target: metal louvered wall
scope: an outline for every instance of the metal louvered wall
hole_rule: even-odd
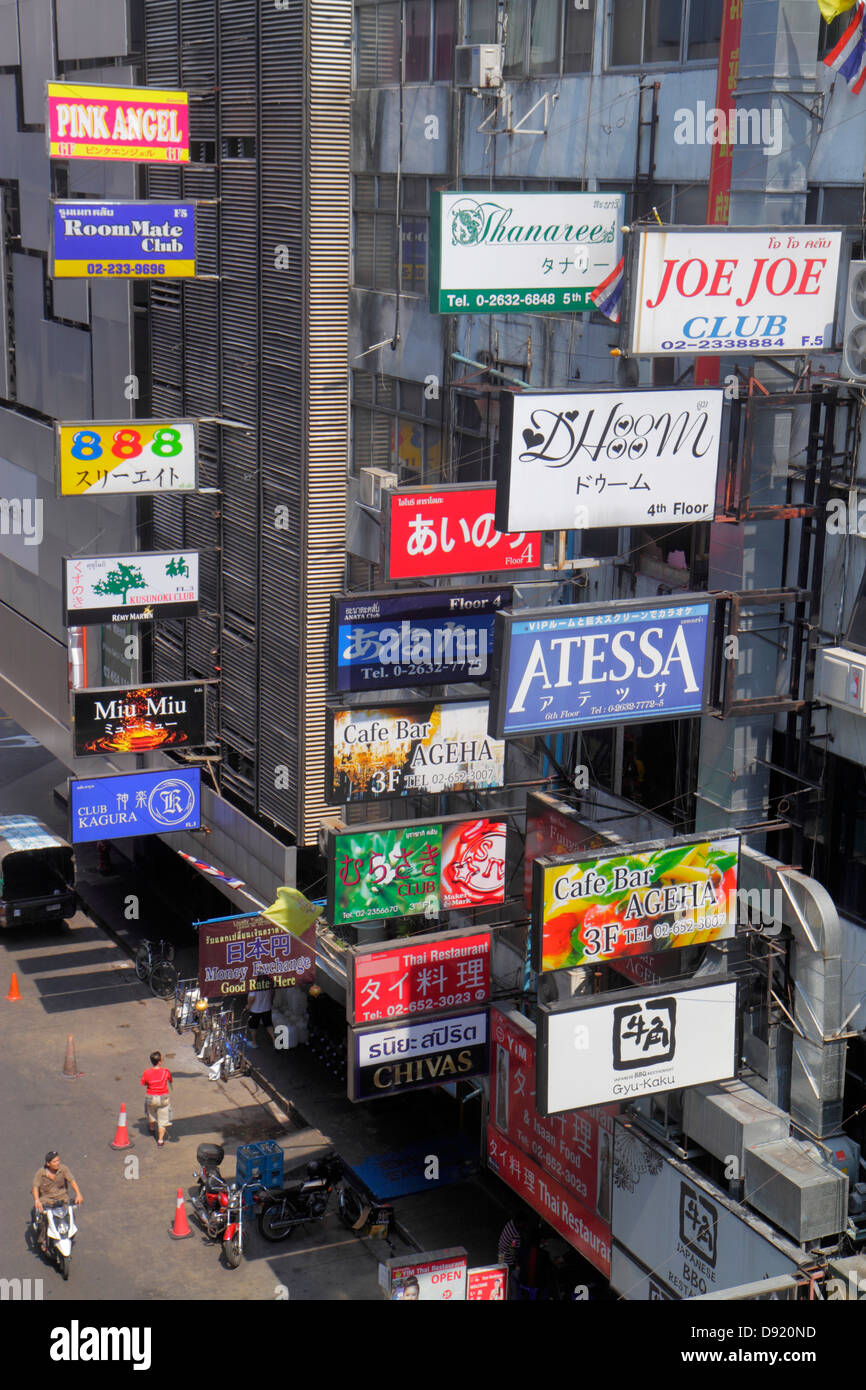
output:
[[[146,84],[179,85],[190,93],[192,163],[185,170],[149,169],[150,197],[215,200],[199,208],[199,272],[219,278],[151,287],[151,347],[154,413],[219,417],[249,426],[249,432],[211,424],[200,426],[200,480],[220,493],[154,501],[154,548],[192,545],[202,552],[202,603],[199,617],[184,623],[160,623],[156,629],[155,674],[161,679],[220,677],[219,698],[210,700],[209,735],[220,743],[219,786],[252,813],[311,844],[324,810],[324,708],[329,595],[342,587],[348,438],[347,358],[350,233],[349,156],[352,0],[290,0],[286,9],[252,0],[146,0]]]

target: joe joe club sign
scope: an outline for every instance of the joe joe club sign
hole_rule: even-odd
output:
[[[475,933],[440,933],[384,950],[373,947],[354,947],[350,953],[347,1013],[349,1022],[355,1025],[484,1002],[489,999],[491,938],[489,930]]]
[[[496,487],[471,485],[431,489],[392,490],[386,494],[383,563],[389,580],[532,570],[540,565],[541,536],[538,532],[500,532],[495,528]]]

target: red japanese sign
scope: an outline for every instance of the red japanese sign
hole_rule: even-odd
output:
[[[494,523],[496,487],[488,486],[392,491],[385,494],[386,520],[383,563],[390,580],[455,575],[483,574],[537,568],[541,562],[541,533],[500,533]]]
[[[351,987],[347,999],[349,1022],[356,1025],[376,1022],[380,1020],[486,1002],[489,998],[491,938],[489,931],[472,933],[440,934],[386,949],[353,948],[350,966]]]
[[[491,1063],[489,1153],[494,1171],[608,1278],[610,1254],[610,1216],[613,1143],[613,1118],[620,1108],[615,1104],[539,1118],[535,1105],[536,1047],[534,1029],[521,1015],[491,1010]],[[561,1212],[560,1222],[552,1218]]]
[[[505,1301],[507,1286],[507,1265],[498,1265],[467,1270],[466,1301]]]

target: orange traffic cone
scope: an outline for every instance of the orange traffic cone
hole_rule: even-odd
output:
[[[19,989],[17,977],[17,973],[13,972],[11,979],[10,990],[6,997],[6,1001],[16,1001],[21,999],[21,995]]]
[[[78,1069],[73,1035],[68,1035],[63,1070],[62,1074],[66,1077],[73,1078],[77,1078],[83,1075]]]
[[[115,1149],[126,1149],[132,1146],[128,1133],[127,1122],[127,1116],[125,1104],[122,1103],[115,1137],[109,1146]]]
[[[169,1233],[172,1238],[177,1240],[191,1237],[193,1233],[190,1229],[186,1214],[182,1190],[180,1186],[177,1190],[176,1209],[174,1224]]]

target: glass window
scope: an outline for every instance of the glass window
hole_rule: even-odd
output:
[[[613,0],[611,15],[611,52],[610,61],[612,66],[635,66],[641,63],[642,55],[643,0]]]
[[[356,37],[357,51],[356,79],[358,88],[398,84],[400,79],[400,3],[388,3],[359,5],[356,9]]]
[[[443,444],[441,426],[430,423],[431,409],[426,409],[427,423],[422,419],[425,404],[423,384],[354,371],[353,378],[352,423],[352,470],[356,476],[361,468],[373,465],[397,471],[401,485],[409,485],[441,482],[443,473]],[[441,402],[435,402],[436,408],[441,422]]]
[[[457,0],[434,0],[433,19],[433,81],[450,81],[452,77],[455,44],[457,36],[458,15],[457,10]]]
[[[561,0],[531,0],[529,70],[532,75],[541,75],[559,73],[559,55],[562,20],[562,7]]]
[[[687,57],[688,61],[698,61],[716,59],[719,55],[722,15],[721,5],[715,0],[690,0]]]
[[[864,191],[863,187],[853,186],[828,186],[824,188],[821,221],[825,224],[855,225],[859,227],[861,221]]]
[[[817,58],[822,61],[840,41],[854,16],[854,10],[850,9],[833,19],[829,25],[822,18],[819,22],[818,51]]]
[[[513,77],[522,75],[524,71],[526,38],[526,26],[528,10],[528,0],[506,0],[505,13],[506,26],[504,71],[505,77]]]
[[[679,224],[702,226],[706,225],[707,202],[708,190],[707,185],[699,184],[685,186],[677,189],[675,201],[675,221]]]
[[[472,44],[497,42],[496,30],[497,8],[496,0],[469,0],[469,10],[467,28],[467,41]]]
[[[689,61],[707,61],[718,58],[719,51],[723,0],[611,0],[610,59],[611,66],[639,66],[645,63],[674,65]]]
[[[583,9],[577,9],[574,4],[574,0],[566,0],[565,15],[565,27],[562,68],[564,73],[590,72],[592,60],[594,14],[592,4]]]
[[[644,61],[651,63],[675,64],[679,62],[680,54],[680,39],[683,5],[680,0],[645,0],[644,31]]]
[[[430,9],[429,0],[406,0],[404,21],[405,27],[405,80],[409,83],[429,82],[430,58]]]

